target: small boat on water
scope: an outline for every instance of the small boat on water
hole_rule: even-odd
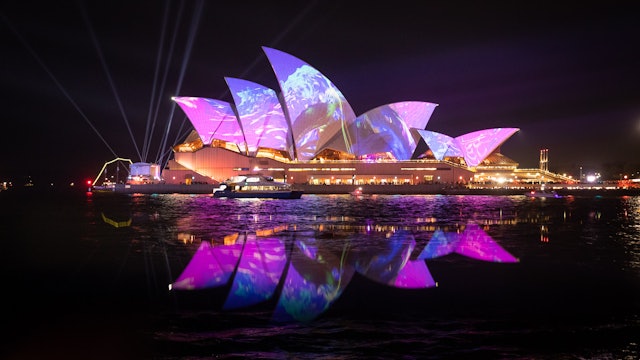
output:
[[[534,198],[562,198],[563,196],[559,194],[554,190],[550,190],[546,189],[543,187],[539,188],[541,189],[537,189],[531,190],[525,193],[526,196]]]
[[[354,196],[359,197],[363,196],[363,188],[361,187],[359,187],[350,192],[350,195]]]
[[[220,184],[221,185],[213,190],[213,198],[260,198],[283,199],[300,199],[303,193],[303,190],[294,190],[290,184],[276,181],[271,177],[260,175],[239,175],[231,178]]]
[[[89,188],[89,191],[94,192],[114,192],[115,190],[115,183],[110,181],[106,181],[101,184],[103,185],[94,185]]]

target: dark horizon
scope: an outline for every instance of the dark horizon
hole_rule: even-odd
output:
[[[269,46],[290,53],[319,70],[339,88],[358,115],[382,105],[400,101],[426,101],[439,104],[426,128],[453,136],[486,128],[516,127],[521,129],[501,146],[501,153],[519,163],[521,168],[538,168],[539,150],[549,148],[549,170],[571,174],[598,172],[611,179],[640,172],[640,93],[637,40],[640,30],[630,1],[607,5],[580,4],[536,5],[461,2],[444,4],[396,3],[392,6],[360,2],[325,1],[218,5],[208,2],[127,3],[105,4],[80,1],[49,4],[12,3],[1,6],[4,62],[1,68],[5,103],[5,130],[0,137],[7,153],[0,161],[0,181],[22,182],[30,176],[36,183],[75,184],[95,177],[104,163],[118,157],[150,162],[169,153],[171,146],[183,140],[191,125],[169,99],[173,96],[199,96],[232,102],[224,77],[238,77],[280,90],[260,46]]]

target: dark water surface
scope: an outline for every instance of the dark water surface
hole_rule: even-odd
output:
[[[372,196],[358,199],[345,195],[305,195],[299,200],[248,200],[214,199],[206,195],[124,195],[13,189],[0,192],[3,284],[3,344],[0,351],[3,359],[200,359],[204,358],[321,359],[637,359],[640,355],[640,197],[568,197],[560,199],[530,199],[523,196]],[[215,264],[212,260],[190,277],[182,273],[198,259],[212,259],[211,253],[228,258]],[[272,280],[273,296],[248,304],[248,295],[264,290]],[[213,286],[192,290],[168,289],[171,283],[197,287],[200,280]],[[268,271],[254,267],[258,258],[266,260]],[[264,252],[249,253],[260,244]],[[278,245],[266,250],[266,243]],[[219,276],[205,276],[219,270]]]

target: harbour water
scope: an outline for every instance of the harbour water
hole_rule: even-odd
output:
[[[0,191],[0,232],[3,242],[4,306],[2,359],[203,359],[208,358],[319,359],[637,359],[640,355],[640,196],[572,196],[561,198],[529,198],[523,195],[376,195],[357,197],[346,195],[305,195],[299,200],[214,199],[209,195],[164,194],[160,195],[105,194],[31,189]]]

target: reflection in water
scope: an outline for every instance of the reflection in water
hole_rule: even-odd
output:
[[[117,228],[122,227],[127,227],[131,225],[132,219],[132,218],[127,219],[129,220],[121,221],[117,221],[113,219],[109,218],[103,213],[101,213],[101,216],[104,222],[112,226]]]
[[[441,230],[447,233],[462,233],[469,222],[501,238],[534,225],[537,242],[545,249],[564,241],[564,233],[578,231],[586,245],[595,242],[601,226],[615,221],[621,225],[615,238],[629,256],[620,266],[631,269],[640,268],[640,254],[638,250],[638,224],[640,220],[640,197],[623,197],[616,200],[614,209],[610,199],[568,196],[557,202],[532,202],[524,196],[377,196],[355,201],[352,196],[329,195],[325,196],[308,195],[301,202],[287,203],[272,201],[217,201],[207,196],[173,195],[153,195],[109,196],[94,194],[86,198],[97,220],[110,228],[117,224],[131,220],[130,226],[117,229],[124,236],[133,234],[139,238],[131,244],[150,245],[140,239],[159,239],[158,243],[146,249],[169,249],[172,254],[182,254],[183,248],[170,248],[179,244],[160,239],[178,239],[181,245],[199,244],[202,240],[217,244],[221,238],[211,234],[254,233],[276,228],[284,224],[299,224],[306,227],[323,226],[329,231],[339,233],[342,227],[359,227],[361,232],[373,231],[394,233],[404,230],[410,231],[419,244],[426,243],[424,237]]]
[[[235,269],[242,250],[243,241],[239,241],[231,245],[226,245],[213,247],[207,242],[202,242],[198,250],[182,274],[173,285],[172,288],[179,289],[199,289],[226,285]]]
[[[243,255],[240,259],[230,292],[224,304],[224,309],[232,309],[251,306],[270,299],[275,292],[287,261],[284,241],[277,238],[265,238],[257,241],[255,237],[251,236],[247,240],[244,246]]]
[[[222,309],[229,310],[254,306],[278,296],[272,318],[276,321],[311,321],[323,313],[340,297],[356,272],[377,283],[392,287],[408,289],[423,289],[437,286],[427,267],[426,260],[444,256],[454,253],[481,261],[508,263],[519,262],[516,258],[500,246],[475,223],[453,232],[438,228],[420,252],[412,231],[401,229],[391,231],[377,227],[343,226],[336,228],[329,225],[322,225],[303,230],[299,226],[281,227],[249,233],[238,233],[225,237],[224,244],[216,245],[203,241],[181,274],[168,288],[175,290],[196,290],[231,285]]]
[[[637,235],[640,233],[640,197],[638,196],[632,197],[626,196],[622,197],[621,208],[619,211],[619,218],[624,219],[624,225],[619,232],[615,234],[615,237],[622,246],[626,249],[626,253],[629,254],[629,263],[624,266],[636,271],[640,268],[640,236]]]
[[[544,225],[540,225],[540,241],[544,243],[548,243],[549,241],[549,235],[548,237],[549,231],[548,226],[543,224]]]
[[[299,201],[222,201],[206,196],[170,195],[146,196],[93,196],[87,199],[87,226],[78,227],[76,220],[68,231],[84,230],[81,246],[71,247],[65,233],[63,247],[53,241],[39,242],[33,249],[47,245],[69,252],[46,252],[46,259],[82,260],[82,294],[100,295],[100,304],[123,304],[123,317],[148,311],[150,320],[139,333],[151,334],[159,358],[198,357],[242,357],[250,358],[317,357],[319,353],[346,358],[467,358],[471,353],[480,358],[637,358],[638,296],[640,261],[640,197],[609,198],[568,196],[556,201],[532,201],[524,196],[382,196],[358,198],[347,196],[309,194]],[[70,299],[93,303],[79,293],[78,281],[59,281],[66,273],[49,273],[46,284],[65,284]],[[117,228],[103,222],[101,213],[118,221],[133,218],[131,227]],[[499,259],[503,248],[517,257],[507,256],[502,263],[485,262]],[[143,305],[150,298],[153,306],[131,306],[133,299]],[[112,286],[100,280],[123,280]],[[271,319],[291,323],[264,324]],[[552,339],[570,339],[559,346]],[[100,307],[99,314],[116,314]],[[90,254],[76,252],[84,249],[95,250]],[[33,287],[20,276],[19,283]],[[91,324],[103,325],[89,316]]]
[[[278,321],[307,321],[312,320],[324,312],[342,293],[354,273],[354,268],[344,261],[347,254],[344,251],[340,254],[334,254],[327,251],[316,244],[315,239],[296,240],[292,255],[289,264],[281,293],[272,318]]]
[[[393,233],[386,239],[377,241],[381,244],[374,247],[366,247],[366,251],[360,253],[355,262],[357,271],[363,275],[373,280],[386,285],[397,287],[426,287],[435,286],[435,283],[429,274],[428,281],[420,278],[421,272],[412,270],[417,267],[410,260],[410,256],[416,245],[415,239],[411,233],[405,230],[401,230]],[[413,279],[406,279],[413,275],[417,276]]]
[[[517,262],[518,260],[492,240],[493,239],[475,224],[469,224],[461,233],[453,232],[436,231],[427,246],[417,259],[429,259],[443,256],[454,252],[474,259],[495,262]]]

